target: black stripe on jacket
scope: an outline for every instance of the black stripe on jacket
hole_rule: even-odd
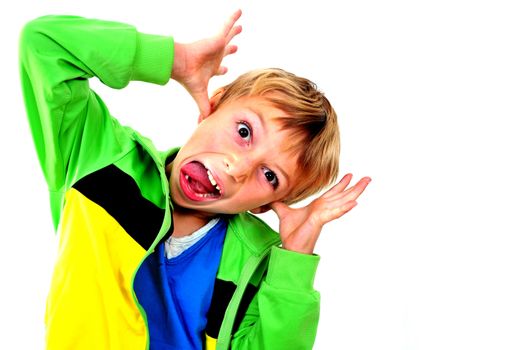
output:
[[[82,178],[72,186],[89,199],[103,208],[113,217],[134,240],[146,250],[149,248],[154,241],[162,225],[164,217],[164,210],[158,207],[142,196],[139,188],[133,178],[114,165],[110,165]]]

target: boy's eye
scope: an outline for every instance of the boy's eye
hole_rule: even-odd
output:
[[[245,122],[240,122],[239,124],[238,122],[237,130],[240,137],[247,141],[250,141],[251,137],[251,130],[248,124],[244,123]]]
[[[269,169],[267,168],[263,168],[264,175],[266,179],[273,187],[275,189],[278,187],[279,183],[278,179],[275,173]]]

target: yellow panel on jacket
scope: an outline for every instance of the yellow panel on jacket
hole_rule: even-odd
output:
[[[102,208],[75,189],[70,189],[66,195],[66,204],[62,213],[63,220],[59,229],[60,237],[58,259],[54,272],[46,311],[47,341],[49,349],[145,349],[148,339],[145,322],[135,303],[132,288],[132,278],[146,251]]]

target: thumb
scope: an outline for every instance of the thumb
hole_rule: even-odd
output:
[[[199,109],[200,115],[200,119],[202,119],[206,118],[210,114],[211,108],[210,103],[207,92],[205,91],[203,92],[197,93],[193,95],[193,97]]]
[[[280,219],[287,214],[286,213],[290,210],[290,207],[282,202],[277,201],[269,204],[270,208],[276,213],[279,219]]]

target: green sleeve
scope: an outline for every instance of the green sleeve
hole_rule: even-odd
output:
[[[319,293],[313,289],[313,282],[320,256],[302,254],[274,247],[271,252],[268,271],[267,275],[257,293],[231,342],[231,348],[235,350],[247,349],[254,350],[262,349],[282,350],[300,350],[312,349],[316,334],[319,317],[319,310],[320,300]]]
[[[20,39],[20,65],[22,89],[31,131],[41,166],[50,191],[53,222],[57,228],[61,209],[64,191],[85,174],[110,163],[130,150],[132,145],[124,127],[111,117],[105,105],[98,95],[89,88],[88,78],[95,77],[111,88],[123,88],[132,80],[140,80],[164,85],[169,79],[173,60],[173,38],[138,33],[134,27],[126,24],[68,16],[47,16],[29,22],[22,31]]]

